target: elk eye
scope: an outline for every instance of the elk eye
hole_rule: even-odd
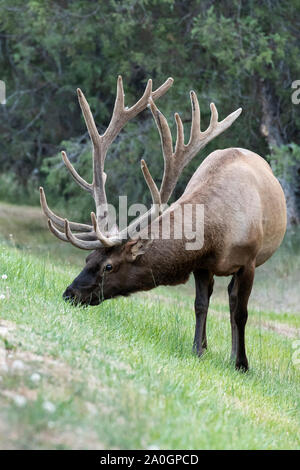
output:
[[[113,268],[111,264],[107,264],[104,269],[106,271],[111,271]]]

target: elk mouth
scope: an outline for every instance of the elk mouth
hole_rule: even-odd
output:
[[[95,306],[100,304],[103,300],[100,296],[99,294],[91,293],[85,294],[78,291],[69,286],[63,294],[63,298],[65,301],[70,303],[75,306]]]

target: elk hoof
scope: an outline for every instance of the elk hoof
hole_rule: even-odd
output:
[[[235,365],[236,370],[238,370],[242,372],[247,372],[249,368],[247,358],[243,358],[245,359],[237,359]]]
[[[206,351],[206,348],[203,347],[200,349],[201,348],[197,349],[194,345],[193,348],[193,353],[200,358],[200,356],[201,358]]]

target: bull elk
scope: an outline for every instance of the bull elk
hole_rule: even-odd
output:
[[[209,141],[227,129],[241,113],[240,108],[219,122],[216,106],[211,104],[211,118],[209,126],[203,133],[200,129],[200,110],[196,94],[191,90],[192,121],[189,141],[185,145],[183,125],[179,115],[175,114],[177,133],[175,148],[173,148],[171,133],[166,119],[156,106],[154,102],[167,91],[174,81],[170,78],[154,92],[150,79],[141,99],[130,108],[125,107],[122,77],[117,82],[117,94],[113,113],[109,126],[103,135],[99,134],[88,104],[81,90],[77,90],[80,105],[93,146],[93,183],[88,183],[78,174],[66,154],[62,152],[63,161],[77,183],[95,199],[96,213],[91,213],[91,225],[71,222],[54,214],[48,207],[43,188],[40,188],[41,206],[48,220],[49,230],[61,240],[70,243],[79,248],[93,251],[86,259],[86,266],[63,294],[64,299],[87,305],[97,305],[103,301],[120,295],[126,296],[137,291],[148,290],[160,285],[178,285],[187,281],[192,272],[194,276],[196,289],[195,310],[196,321],[193,348],[200,357],[207,345],[206,334],[206,321],[210,297],[213,291],[214,276],[232,276],[228,287],[232,341],[231,355],[237,369],[248,370],[248,363],[245,347],[245,327],[247,320],[247,306],[253,283],[255,268],[266,262],[280,245],[286,231],[286,208],[284,194],[268,163],[257,154],[239,147],[213,151],[200,165],[190,180],[182,196],[169,207],[164,210],[183,169]],[[108,149],[125,124],[148,106],[150,107],[160,135],[164,161],[164,172],[159,191],[145,162],[141,161],[141,168],[152,197],[152,208],[127,227],[119,231],[107,231],[108,218],[105,182],[104,163]],[[204,206],[203,229],[203,244],[198,250],[187,250],[185,236],[178,238],[174,237],[176,211],[189,204]],[[161,229],[167,217],[173,224],[168,239],[148,237],[153,228]]]

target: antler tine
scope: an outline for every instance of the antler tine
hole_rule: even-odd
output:
[[[152,203],[158,205],[160,208],[161,204],[161,200],[159,191],[151,175],[145,160],[141,159],[141,169],[143,173],[146,182],[150,191],[152,198]]]
[[[208,129],[209,130],[211,131],[215,129],[218,123],[218,112],[216,107],[214,103],[211,103],[210,106],[211,112],[211,116],[210,123]]]
[[[172,136],[170,131],[169,126],[165,117],[159,110],[151,99],[149,101],[151,111],[155,120],[160,135],[164,158],[166,161],[172,158],[173,153]]]
[[[47,222],[49,230],[59,239],[65,242],[67,242],[69,241],[65,235],[65,234],[61,232],[57,229],[55,227],[51,221],[52,220],[48,219]]]
[[[174,80],[172,77],[169,77],[159,88],[152,92],[152,97],[153,101],[155,101],[166,93],[173,84]]]
[[[67,239],[70,243],[76,247],[87,250],[92,250],[100,248],[102,245],[100,241],[99,240],[91,241],[87,241],[81,240],[74,236],[70,228],[70,224],[66,218],[64,221],[64,227],[65,235]]]
[[[79,102],[84,118],[89,134],[94,146],[97,147],[100,143],[100,136],[97,129],[90,107],[83,93],[79,87],[77,90],[77,93]]]
[[[122,76],[120,75],[119,74],[117,81],[117,91],[114,108],[113,112],[113,116],[117,114],[120,114],[124,109],[124,99],[125,95],[124,92]]]
[[[201,134],[200,124],[201,118],[200,112],[200,108],[198,100],[196,93],[192,90],[191,92],[190,90],[190,96],[192,112],[192,121],[191,126],[190,139],[188,144],[190,144],[190,142]]]
[[[71,163],[67,156],[66,152],[62,151],[62,157],[65,164],[65,165],[71,174],[74,180],[84,189],[91,193],[93,193],[93,186],[85,181],[77,172]]]
[[[135,117],[139,112],[143,110],[147,107],[148,101],[152,94],[152,79],[149,79],[148,81],[143,95],[137,103],[132,106],[128,109],[125,110],[127,115],[131,118]]]
[[[177,135],[175,149],[175,154],[183,150],[184,146],[184,129],[182,121],[178,113],[175,113],[175,118],[177,129]]]
[[[101,231],[98,224],[96,216],[94,212],[91,212],[91,218],[94,229],[94,230],[99,241],[101,242],[102,246],[109,247],[115,246],[117,244],[121,244],[123,240],[119,239],[119,243],[117,243],[118,239],[116,238],[109,238],[104,235]]]
[[[200,109],[198,100],[195,92],[191,90],[190,94],[192,111],[192,119],[190,137],[188,144],[184,145],[184,131],[182,121],[176,112],[175,117],[177,128],[177,137],[174,154],[173,150],[171,133],[166,119],[151,99],[149,100],[151,111],[155,120],[160,135],[165,165],[163,179],[160,190],[161,204],[167,203],[175,187],[179,177],[183,169],[206,144],[215,137],[227,129],[237,118],[243,110],[240,108],[228,116],[222,121],[218,123],[218,113],[214,103],[210,104],[211,113],[210,126],[203,132],[201,132],[200,125]]]
[[[50,222],[52,222],[59,227],[64,228],[64,219],[56,215],[48,206],[45,194],[43,187],[39,187],[40,193],[40,200],[41,206],[46,217],[52,221]],[[90,232],[93,230],[92,226],[84,224],[72,222],[70,222],[70,226],[73,230],[77,231]]]
[[[65,242],[69,242],[69,241],[64,233],[58,230],[53,224],[49,218],[47,221],[48,227],[50,230],[56,237]],[[96,240],[95,239],[95,232],[86,232],[84,233],[77,233],[75,237],[81,240],[92,241]]]
[[[221,129],[218,133],[222,132],[232,125],[233,122],[238,118],[242,111],[242,108],[238,108],[237,110],[233,112],[217,124],[219,125]]]

